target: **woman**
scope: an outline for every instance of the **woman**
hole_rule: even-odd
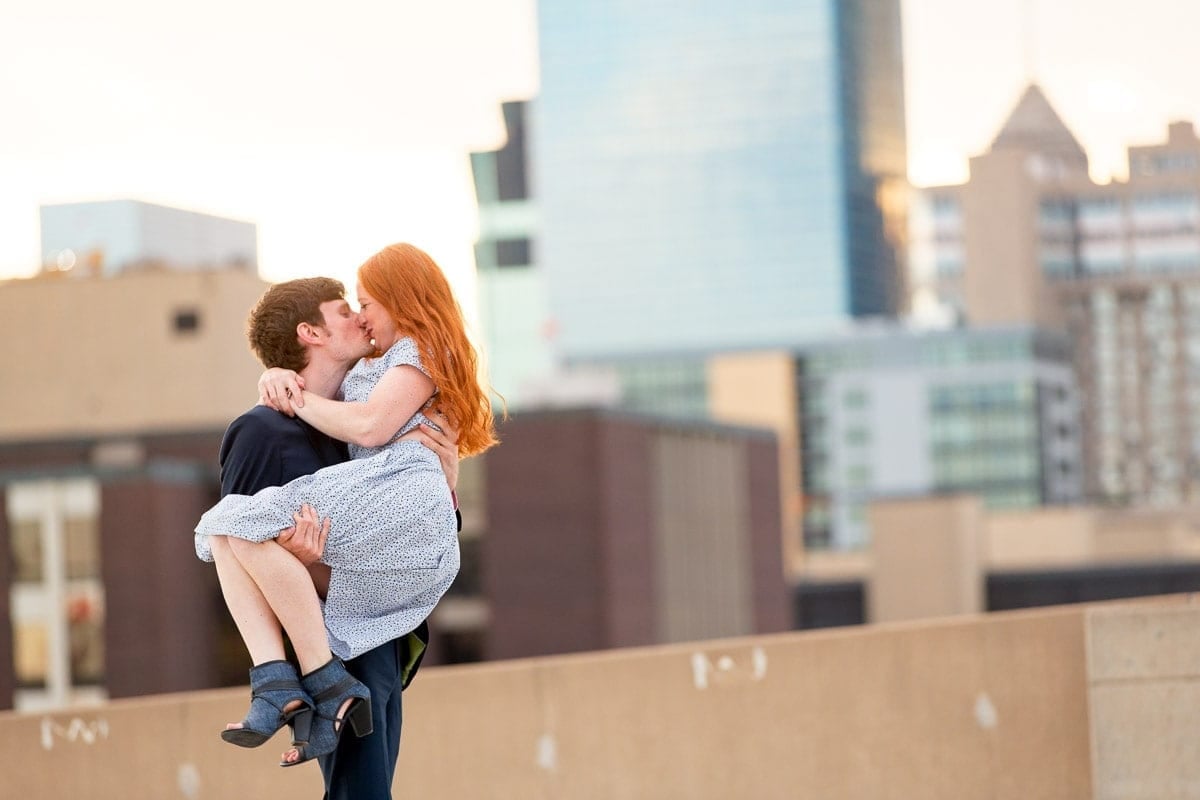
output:
[[[410,244],[388,246],[359,267],[359,318],[380,354],[355,366],[342,383],[343,402],[304,392],[290,371],[273,370],[266,380],[265,395],[278,398],[291,386],[295,414],[319,430],[350,445],[352,460],[254,495],[229,495],[203,516],[196,529],[195,546],[200,559],[213,560],[213,550],[269,541],[294,522],[293,511],[307,503],[334,521],[321,560],[331,568],[321,624],[321,608],[311,581],[289,581],[290,600],[269,605],[292,641],[305,676],[297,681],[287,662],[275,661],[251,677],[253,700],[245,723],[224,737],[245,747],[260,744],[287,721],[294,721],[296,746],[283,757],[285,767],[333,751],[347,720],[359,736],[372,728],[367,689],[346,673],[340,659],[354,657],[416,626],[427,616],[455,577],[458,567],[456,520],[451,497],[437,455],[419,442],[398,438],[430,421],[423,412],[434,401],[458,429],[460,455],[481,453],[496,442],[490,405],[477,377],[477,357],[466,336],[462,315],[443,273],[428,255]],[[314,632],[319,623],[329,636],[324,642]]]

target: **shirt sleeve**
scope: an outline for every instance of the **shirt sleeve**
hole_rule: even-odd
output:
[[[381,357],[386,368],[408,365],[415,367],[428,376],[428,372],[422,365],[418,348],[414,340],[410,337],[404,337],[396,341]]]
[[[227,430],[223,439],[220,452],[221,494],[254,494],[264,487],[282,485],[282,466],[278,448],[270,446],[269,432],[265,428],[261,421],[250,415],[244,415],[234,421]]]

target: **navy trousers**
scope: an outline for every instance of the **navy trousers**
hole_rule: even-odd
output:
[[[406,649],[402,638],[384,644],[345,663],[347,670],[370,689],[374,730],[372,734],[361,738],[355,736],[352,729],[347,729],[341,737],[338,748],[334,752],[318,759],[325,783],[325,800],[391,800],[391,788],[397,764],[402,721],[402,659]]]

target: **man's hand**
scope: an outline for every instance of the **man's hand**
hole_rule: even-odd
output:
[[[305,380],[294,371],[280,368],[269,368],[259,377],[258,386],[261,403],[273,409],[294,417],[296,408],[304,407],[302,392]]]
[[[281,546],[292,554],[307,567],[317,562],[324,551],[331,523],[329,517],[321,521],[315,509],[310,504],[304,504],[299,512],[293,514],[295,525],[281,531],[276,540]]]
[[[435,430],[431,425],[423,424],[401,437],[402,439],[419,441],[438,455],[444,473],[449,487],[452,492],[456,490],[459,471],[459,457],[457,445],[458,431],[441,411],[437,411],[428,415],[434,423],[440,427],[441,431]]]

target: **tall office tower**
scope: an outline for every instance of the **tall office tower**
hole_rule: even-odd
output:
[[[129,270],[163,267],[181,271],[238,268],[253,274],[257,272],[257,232],[254,224],[181,209],[167,207],[134,200],[112,200],[42,206],[40,212],[43,272],[70,271],[72,275],[110,275]]]
[[[906,165],[900,17],[898,0],[827,0],[798,4],[781,0],[750,0],[740,4],[664,2],[585,4],[563,0],[540,1],[541,90],[531,126],[534,184],[542,222],[538,260],[547,273],[550,304],[562,353],[570,361],[617,359],[633,355],[783,345],[859,316],[894,315],[902,293],[898,277],[905,229]]]
[[[544,272],[537,264],[534,242],[538,230],[537,210],[529,192],[526,126],[528,102],[508,102],[501,105],[506,128],[506,143],[498,150],[470,154],[479,214],[479,235],[475,251],[484,346],[490,383],[514,407],[520,406],[523,398],[531,392],[530,383],[547,376],[553,368],[552,334]]]
[[[1074,347],[1075,369],[1081,392],[1086,495],[1093,500],[1165,506],[1200,498],[1200,257],[1200,142],[1190,122],[1171,123],[1165,144],[1129,148],[1129,180],[1098,185],[1089,178],[1077,143],[1036,87],[1029,88],[989,152],[971,160],[971,176],[966,185],[926,188],[914,212],[914,267],[931,276],[935,292],[971,322],[1026,322],[1056,319],[1069,331]]]

